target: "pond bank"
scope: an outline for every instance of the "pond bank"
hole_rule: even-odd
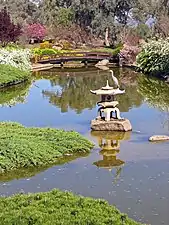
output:
[[[49,63],[47,64],[34,63],[33,65],[32,63],[32,71],[36,71],[45,70],[51,69],[55,66],[54,65]]]
[[[54,191],[43,193],[32,194],[22,195],[18,195],[11,197],[6,198],[2,197],[0,199],[0,203],[1,213],[0,211],[1,224],[7,225],[16,224],[39,224],[43,225],[52,224],[56,224],[73,225],[78,224],[85,225],[89,224],[96,225],[104,224],[115,225],[121,224],[130,225],[142,225],[129,218],[126,214],[122,214],[116,207],[109,205],[106,201],[102,200],[95,200],[91,198],[87,198],[75,195],[70,192],[65,192],[57,190],[52,190]]]

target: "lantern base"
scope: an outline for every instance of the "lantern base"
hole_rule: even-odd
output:
[[[97,131],[119,131],[124,132],[131,131],[132,129],[132,127],[130,121],[127,119],[117,119],[111,118],[111,120],[109,121],[105,121],[104,118],[101,118],[99,117],[91,121],[91,129]]]

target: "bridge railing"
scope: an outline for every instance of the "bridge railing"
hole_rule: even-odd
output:
[[[56,60],[54,59],[59,60],[59,59],[62,60],[66,58],[69,59],[69,58],[72,59],[70,58],[92,59],[108,58],[112,57],[112,54],[111,53],[101,52],[63,52],[65,53],[61,53],[55,54],[34,56],[33,60],[36,64],[37,63],[41,61],[45,61]]]

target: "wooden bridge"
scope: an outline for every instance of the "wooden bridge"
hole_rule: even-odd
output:
[[[89,62],[97,62],[104,59],[109,59],[110,61],[113,57],[114,56],[110,53],[100,52],[66,52],[68,53],[64,53],[54,54],[50,55],[36,56],[34,60],[36,64],[37,63],[46,64],[46,63],[55,64],[59,64],[63,65],[65,62],[74,61],[80,61],[85,64],[86,64]]]

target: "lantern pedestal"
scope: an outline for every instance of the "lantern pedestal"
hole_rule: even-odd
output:
[[[91,129],[95,131],[119,131],[124,132],[131,131],[132,129],[132,127],[130,121],[127,119],[117,119],[111,118],[110,121],[105,121],[105,119],[100,117],[97,117],[97,118],[91,121]]]

